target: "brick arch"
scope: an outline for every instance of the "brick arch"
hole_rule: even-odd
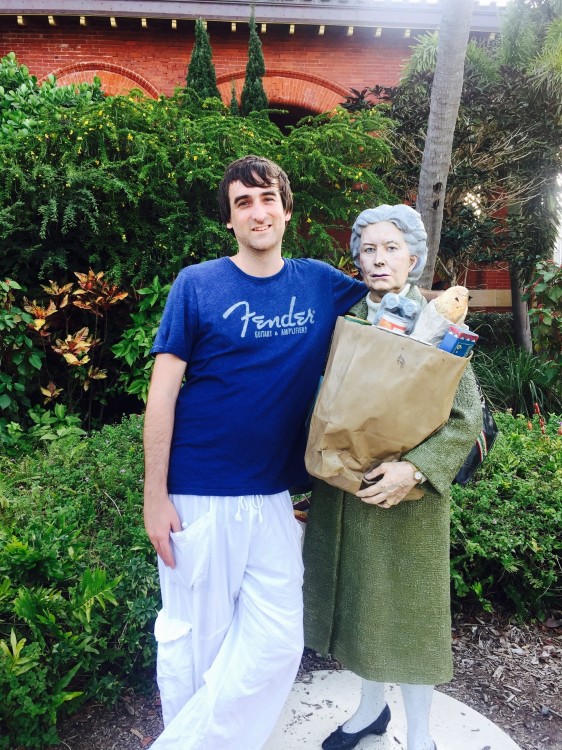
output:
[[[268,69],[263,79],[263,84],[269,103],[273,106],[297,107],[309,110],[317,114],[331,110],[345,99],[348,93],[344,88],[319,77],[294,71]],[[222,98],[225,103],[230,103],[233,83],[239,100],[242,91],[245,75],[245,69],[234,73],[217,76],[217,85]]]
[[[108,95],[121,95],[129,93],[131,89],[136,88],[142,90],[148,97],[158,98],[159,92],[153,85],[142,76],[120,65],[102,62],[79,62],[53,72],[59,84],[64,85],[74,83],[92,82],[95,76],[100,78],[104,93]]]

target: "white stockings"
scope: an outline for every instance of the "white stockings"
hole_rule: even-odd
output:
[[[433,750],[434,745],[429,732],[429,717],[433,693],[433,686],[427,685],[400,684],[407,721],[407,750]]]
[[[384,683],[362,679],[361,698],[359,706],[356,712],[343,726],[343,731],[349,733],[354,733],[363,729],[372,723],[379,716],[385,705],[384,688]]]
[[[429,717],[433,692],[433,686],[427,685],[420,685],[400,684],[407,722],[407,750],[433,750],[434,744],[429,731]],[[375,721],[385,706],[384,683],[362,679],[361,696],[359,707],[355,713],[343,726],[343,731],[349,733],[355,733],[365,728]]]

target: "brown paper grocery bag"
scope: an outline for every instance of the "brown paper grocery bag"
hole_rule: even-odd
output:
[[[310,474],[344,490],[354,493],[361,487],[364,473],[382,461],[399,460],[403,454],[423,441],[447,421],[459,381],[469,360],[374,326],[360,324],[350,319],[338,318],[324,377],[312,415],[306,453],[306,466]]]

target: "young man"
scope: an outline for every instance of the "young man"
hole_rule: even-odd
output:
[[[152,747],[161,750],[260,750],[268,738],[292,685],[302,654],[302,568],[299,527],[293,516],[288,488],[304,484],[305,419],[315,394],[335,321],[366,293],[363,284],[316,260],[283,258],[281,252],[286,223],[291,219],[292,196],[287,176],[275,163],[250,155],[229,165],[219,189],[220,214],[237,239],[238,254],[183,269],[172,287],[152,352],[157,353],[147,405],[145,427],[145,528],[158,554],[163,606],[154,625],[158,646],[158,677],[166,729]]]

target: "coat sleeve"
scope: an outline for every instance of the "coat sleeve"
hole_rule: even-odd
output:
[[[448,494],[451,485],[460,467],[470,452],[474,443],[482,429],[482,411],[479,393],[473,371],[469,363],[460,380],[454,399],[449,419],[441,428],[423,442],[404,455],[403,459],[411,462],[426,476],[428,481],[439,494]]]

